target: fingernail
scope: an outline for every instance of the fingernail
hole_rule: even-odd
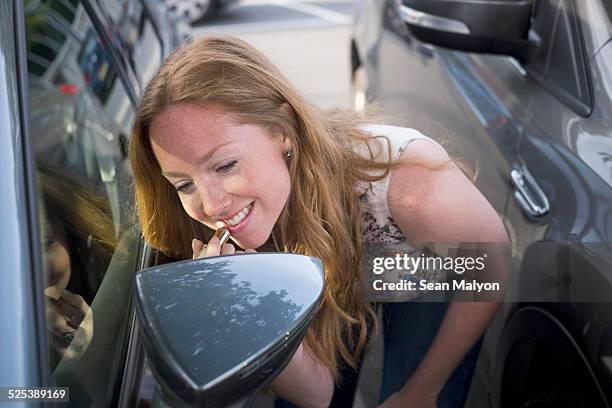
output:
[[[218,243],[220,242],[218,237],[214,236],[210,241],[211,245],[213,243]]]

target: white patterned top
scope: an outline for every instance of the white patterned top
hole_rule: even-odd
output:
[[[419,290],[372,291],[373,281],[382,277],[372,273],[372,257],[395,257],[397,253],[416,257],[424,253],[427,257],[427,250],[422,247],[408,243],[404,235],[390,213],[388,203],[388,191],[391,172],[385,178],[376,182],[362,183],[357,187],[360,196],[361,220],[364,254],[362,273],[364,273],[364,293],[368,301],[393,301],[397,302],[413,300],[423,295],[426,291]],[[420,139],[429,140],[443,150],[442,146],[432,139],[413,129],[382,125],[366,125],[361,128],[371,134],[373,143],[369,143],[377,161],[387,162],[388,158],[388,147],[385,139],[376,136],[385,136],[389,139],[394,160],[398,159],[410,142]],[[384,282],[415,281],[418,288],[418,281],[425,279],[428,283],[439,282],[445,278],[444,271],[419,269],[413,275],[403,269],[384,272]],[[369,152],[365,143],[354,147],[356,151],[365,157],[369,157]]]

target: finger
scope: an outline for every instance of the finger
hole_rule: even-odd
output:
[[[256,253],[258,252],[254,249],[250,248],[248,249],[247,250],[246,248],[245,253]]]
[[[65,289],[62,293],[62,299],[66,302],[75,307],[81,308],[83,303],[85,303],[85,301],[82,296],[73,293]]]
[[[221,249],[221,255],[230,255],[235,254],[236,250],[233,244],[225,243]]]
[[[48,328],[53,334],[59,338],[63,338],[63,334],[68,332],[72,332],[73,328],[69,326],[64,316],[60,313],[53,307],[52,307],[48,309],[47,308],[46,313]]]
[[[220,255],[220,251],[221,251],[219,239],[217,237],[213,237],[208,243],[207,247],[206,248],[206,257],[216,256]]]
[[[203,242],[197,239],[193,239],[192,242],[192,246],[193,256],[192,254],[193,259],[196,259],[198,257],[199,257],[201,251],[204,246]]]
[[[65,315],[70,317],[70,324],[75,326],[79,324],[83,319],[85,314],[90,310],[89,306],[82,296],[73,293],[67,290],[63,290],[62,296],[63,302],[60,303],[63,307],[66,303],[74,308],[73,310],[69,310],[63,309]],[[75,315],[76,310],[80,311],[82,314]]]

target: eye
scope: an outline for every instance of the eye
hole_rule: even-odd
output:
[[[234,160],[224,165],[218,168],[217,167],[217,172],[222,172],[220,173],[228,172],[234,168],[238,162],[237,160]]]
[[[187,182],[182,184],[174,186],[176,191],[180,193],[185,193],[189,192],[189,191],[193,185],[193,183],[191,182]]]
[[[56,243],[51,237],[45,237],[42,244],[45,250],[46,251],[48,252],[53,248]]]

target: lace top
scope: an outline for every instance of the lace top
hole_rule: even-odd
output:
[[[362,271],[364,278],[364,294],[368,301],[393,301],[398,302],[416,299],[426,292],[422,290],[410,290],[376,291],[372,289],[374,280],[381,279],[381,275],[375,275],[372,271],[372,257],[395,257],[397,253],[415,257],[428,252],[425,248],[408,243],[403,233],[390,213],[388,203],[388,190],[391,171],[384,179],[374,182],[360,184],[357,188],[360,194],[361,223],[364,253],[362,264]],[[366,125],[361,128],[371,134],[375,143],[369,143],[376,160],[386,162],[389,155],[389,150],[385,139],[377,136],[387,136],[391,145],[391,152],[395,161],[400,155],[412,141],[419,139],[426,139],[437,145],[440,149],[444,150],[441,145],[414,129],[381,125]],[[421,269],[412,274],[404,270],[393,270],[384,272],[384,282],[415,281],[418,288],[418,282],[424,279],[428,282],[438,282],[444,279],[445,275],[443,271],[435,270],[425,270]],[[365,157],[369,157],[369,151],[365,143],[354,147],[356,151]]]

